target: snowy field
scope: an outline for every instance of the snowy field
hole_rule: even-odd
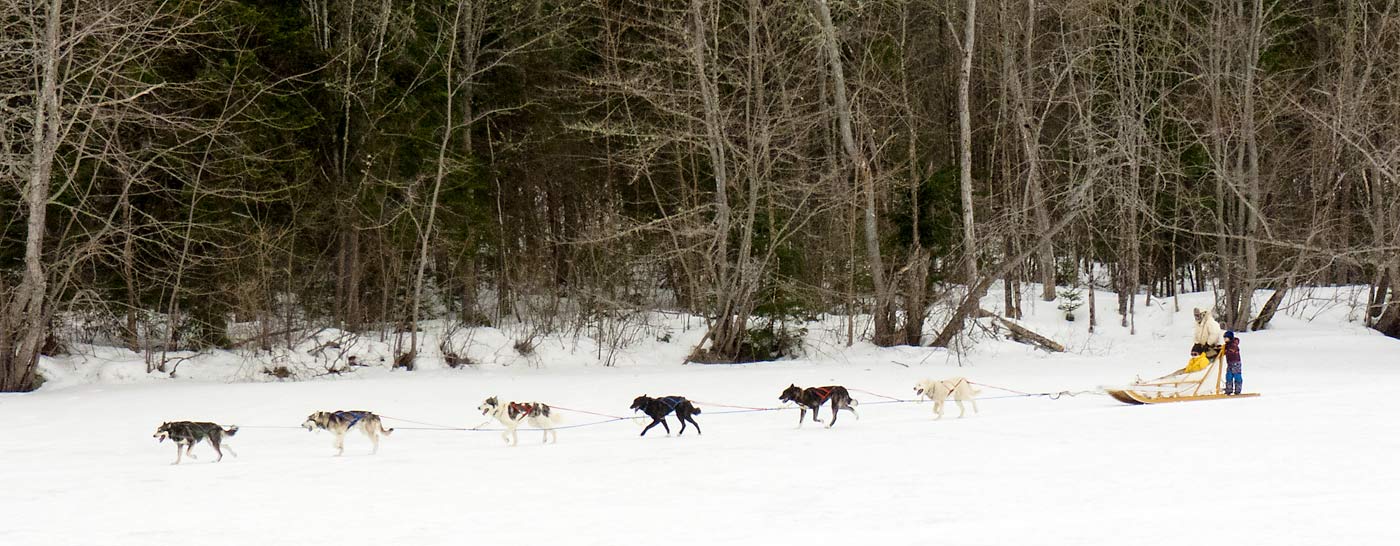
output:
[[[1270,331],[1242,334],[1246,391],[1263,393],[1258,398],[1128,407],[1102,395],[1019,397],[985,386],[977,415],[932,420],[931,404],[880,403],[874,393],[909,398],[916,379],[964,375],[979,383],[1029,392],[1088,391],[1183,366],[1190,337],[1190,307],[1208,302],[1209,294],[1183,298],[1181,312],[1158,300],[1140,310],[1136,336],[1117,326],[1110,295],[1100,295],[1100,333],[1088,336],[1084,320],[1066,324],[1050,304],[1041,304],[1025,324],[1069,345],[1070,352],[1051,355],[1008,341],[984,340],[961,358],[937,349],[852,347],[816,339],[810,359],[737,366],[678,365],[699,331],[631,348],[616,368],[599,366],[590,351],[545,343],[535,365],[484,363],[472,369],[405,372],[370,371],[304,382],[214,380],[209,363],[203,379],[149,380],[120,371],[130,364],[90,358],[45,363],[55,382],[32,394],[0,396],[0,485],[0,545],[211,545],[640,544],[1059,545],[1087,544],[1378,545],[1400,542],[1400,530],[1389,519],[1400,507],[1400,343],[1355,325],[1343,291],[1318,291],[1326,298],[1298,300]],[[520,447],[506,448],[497,433],[406,429],[419,425],[389,419],[399,429],[373,457],[363,436],[350,435],[345,456],[332,458],[331,435],[293,428],[315,410],[364,409],[392,417],[465,428],[484,421],[474,408],[489,395],[624,416],[632,397],[642,394],[690,396],[702,409],[703,436],[667,437],[659,427],[642,439],[632,420],[561,430],[558,444],[540,445],[540,433],[522,427]],[[856,390],[861,420],[844,413],[835,428],[796,427],[796,410],[732,413],[710,403],[775,408],[779,391],[790,383],[808,386],[840,384]],[[200,459],[172,467],[174,447],[150,438],[159,422],[187,419],[243,426],[231,443],[240,455],[215,464],[207,444],[194,448]],[[566,426],[606,419],[566,411]]]

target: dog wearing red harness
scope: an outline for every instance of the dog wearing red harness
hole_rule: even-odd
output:
[[[841,386],[835,386],[813,387],[804,389],[792,384],[781,393],[779,400],[783,402],[789,402],[797,404],[800,410],[799,421],[799,429],[809,408],[813,414],[812,421],[820,423],[824,422],[818,417],[819,408],[829,400],[831,404],[832,415],[831,422],[826,424],[827,429],[835,424],[840,410],[844,409],[851,412],[859,420],[859,416],[853,407],[859,403],[852,399],[847,389]]]
[[[518,444],[517,428],[522,421],[528,421],[530,425],[543,431],[544,435],[544,443],[557,442],[557,432],[553,429],[561,420],[561,416],[547,405],[539,402],[500,402],[497,397],[493,396],[484,401],[477,409],[484,415],[497,420],[506,428],[501,437],[512,447]]]

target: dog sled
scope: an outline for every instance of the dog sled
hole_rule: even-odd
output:
[[[1138,405],[1234,398],[1257,397],[1260,393],[1243,393],[1231,395],[1225,394],[1222,388],[1225,365],[1225,357],[1223,351],[1211,360],[1209,366],[1199,371],[1175,374],[1152,380],[1138,380],[1122,389],[1104,388],[1105,392],[1114,399],[1127,404]]]

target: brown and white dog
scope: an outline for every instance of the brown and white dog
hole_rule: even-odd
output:
[[[493,396],[484,401],[477,409],[484,415],[497,420],[505,427],[502,437],[510,446],[518,445],[517,429],[521,422],[527,420],[531,426],[544,431],[544,443],[557,442],[557,432],[553,429],[562,419],[561,415],[545,404],[537,402],[500,402],[497,397]]]
[[[975,397],[981,391],[974,388],[971,382],[962,376],[941,380],[927,379],[917,382],[914,388],[916,394],[934,402],[933,413],[937,415],[936,419],[942,419],[944,402],[951,396],[959,407],[960,412],[958,417],[962,418],[965,414],[964,401],[971,402],[974,413],[978,412]]]
[[[812,410],[812,420],[819,423],[823,422],[818,416],[818,410],[822,404],[830,400],[832,412],[831,422],[825,425],[828,429],[835,424],[840,410],[844,409],[849,411],[859,419],[859,415],[855,411],[853,406],[859,403],[852,399],[847,389],[841,386],[834,386],[814,387],[803,389],[792,384],[781,393],[779,400],[783,402],[791,402],[797,404],[800,410],[799,419],[799,429],[802,424],[808,409]]]
[[[371,441],[373,446],[371,454],[377,453],[379,442],[379,435],[390,436],[394,429],[384,429],[380,416],[368,411],[353,410],[355,411],[337,411],[331,412],[321,411],[310,414],[301,426],[310,432],[318,429],[332,431],[335,435],[334,445],[337,450],[336,456],[343,455],[345,436],[351,430],[357,428],[363,432]]]

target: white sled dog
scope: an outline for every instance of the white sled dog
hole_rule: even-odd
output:
[[[545,404],[537,402],[512,402],[502,403],[494,396],[485,400],[477,409],[485,416],[495,419],[504,425],[505,429],[501,436],[511,447],[518,444],[517,429],[521,422],[527,420],[531,426],[543,430],[544,436],[544,443],[557,442],[557,432],[553,429],[562,419],[561,415]]]
[[[937,415],[936,419],[941,419],[943,415],[943,404],[951,396],[958,405],[960,412],[958,417],[962,418],[965,414],[964,401],[970,402],[975,414],[978,410],[974,397],[981,392],[973,387],[972,383],[962,376],[939,380],[927,379],[917,382],[913,390],[919,395],[934,402],[933,412]]]

